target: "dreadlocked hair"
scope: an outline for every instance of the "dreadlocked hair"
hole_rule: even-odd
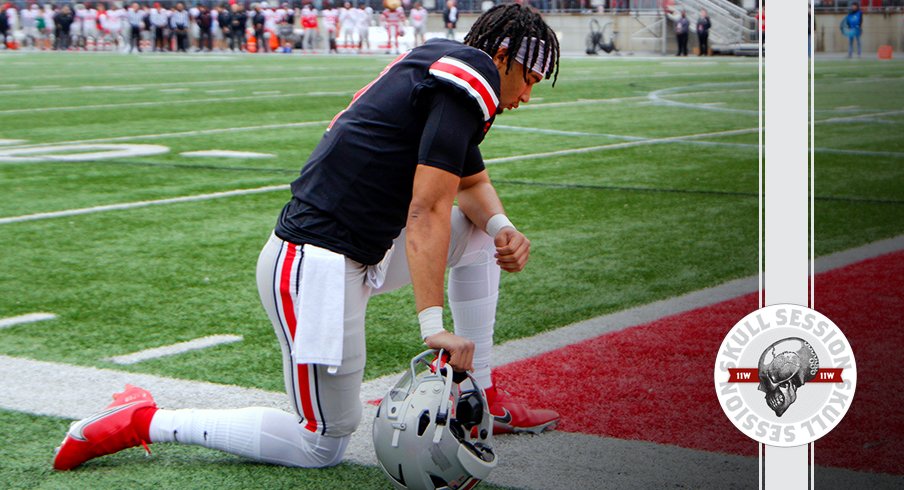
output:
[[[554,31],[548,26],[537,11],[516,3],[495,5],[479,17],[463,40],[465,44],[481,50],[493,57],[505,39],[508,39],[508,54],[506,68],[506,74],[510,71],[521,46],[527,41],[527,50],[523,67],[524,77],[527,81],[530,68],[536,64],[540,51],[541,43],[530,42],[531,37],[538,39],[546,49],[542,66],[550,66],[545,74],[545,79],[553,78],[553,87],[558,76],[560,51],[559,43]]]

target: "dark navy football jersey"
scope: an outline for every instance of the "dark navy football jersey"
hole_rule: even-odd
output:
[[[274,233],[282,239],[299,244],[308,243],[328,249],[368,265],[378,263],[405,225],[412,192],[415,171],[418,164],[436,167],[462,177],[476,174],[485,168],[478,146],[494,120],[497,110],[500,86],[499,73],[491,57],[479,50],[451,40],[435,39],[400,56],[383,71],[379,77],[358,92],[348,107],[336,116],[291,187],[293,197],[281,213]]]

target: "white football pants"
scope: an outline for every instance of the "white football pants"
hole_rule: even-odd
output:
[[[385,280],[379,288],[371,287],[366,279],[369,267],[345,258],[345,288],[343,356],[342,366],[332,375],[323,365],[295,364],[292,356],[296,323],[295,312],[303,260],[302,245],[292,244],[272,235],[261,252],[257,268],[257,281],[262,304],[270,319],[282,349],[285,385],[296,414],[291,414],[268,408],[251,408],[235,410],[159,410],[152,420],[150,433],[152,442],[178,442],[201,445],[244,456],[259,461],[288,466],[321,467],[339,464],[352,433],[361,421],[362,411],[360,392],[366,355],[365,340],[365,311],[370,296],[395,290],[410,283],[404,229],[394,242],[394,249],[386,265]],[[491,387],[490,360],[498,294],[500,270],[495,260],[495,247],[492,239],[474,225],[457,207],[452,210],[451,222],[452,230],[447,264],[450,270],[448,294],[456,333],[475,342],[474,375],[484,388]],[[412,331],[412,341],[416,341],[420,332]]]

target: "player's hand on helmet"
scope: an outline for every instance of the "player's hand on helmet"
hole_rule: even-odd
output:
[[[499,231],[494,238],[494,242],[496,247],[496,254],[497,264],[504,270],[508,272],[520,272],[525,266],[529,258],[530,252],[530,242],[522,233],[511,227],[507,227]]]
[[[451,357],[448,362],[455,371],[469,371],[473,370],[473,361],[475,345],[472,341],[466,338],[458,336],[447,331],[442,331],[427,337],[424,340],[427,346],[433,349],[443,349],[450,353]]]

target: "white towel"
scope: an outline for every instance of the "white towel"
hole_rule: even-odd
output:
[[[378,264],[367,267],[366,274],[366,284],[374,289],[379,289],[385,281],[387,270],[392,257],[395,246],[395,244],[388,249],[383,258]]]
[[[303,248],[302,274],[296,316],[298,320],[294,343],[295,363],[300,364],[320,364],[337,368],[342,364],[344,324],[345,256],[306,243]],[[336,368],[329,371],[335,372]]]

